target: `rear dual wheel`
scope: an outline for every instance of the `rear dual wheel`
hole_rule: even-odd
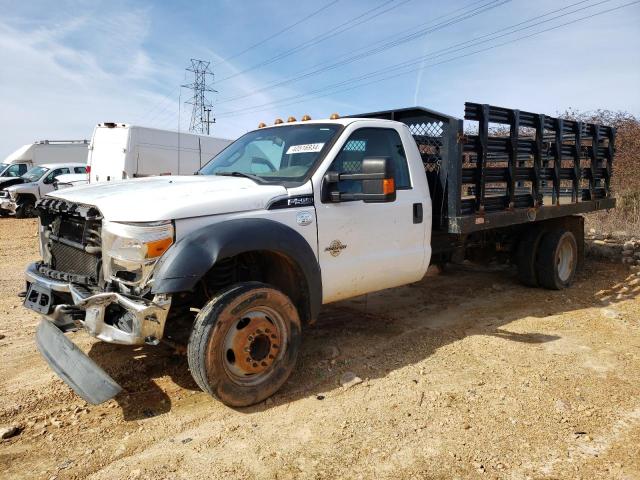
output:
[[[518,275],[523,284],[530,286],[541,286],[545,288],[558,290],[568,288],[574,280],[578,262],[578,248],[576,239],[573,232],[560,228],[550,230],[532,229],[519,243],[517,253]]]
[[[196,382],[202,390],[216,397],[228,406],[241,407],[257,403],[274,394],[286,381],[294,368],[301,341],[301,326],[297,309],[286,295],[273,287],[259,282],[247,282],[231,286],[212,299],[197,316],[188,345],[188,361],[191,372]]]
[[[557,229],[549,232],[544,235],[538,250],[537,260],[538,280],[541,286],[550,289],[554,289],[558,290],[568,288],[572,283],[575,276],[578,260],[578,251],[577,242],[572,232],[561,229]]]

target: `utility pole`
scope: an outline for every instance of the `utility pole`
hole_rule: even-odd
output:
[[[207,115],[206,120],[206,132],[208,136],[210,133],[210,122],[211,124],[210,118],[211,108],[205,108],[205,111]],[[214,122],[215,124],[215,120],[214,118]]]
[[[194,74],[194,81],[189,84],[182,85],[183,88],[190,88],[193,92],[192,97],[184,103],[193,105],[189,131],[193,133],[210,134],[210,124],[215,122],[215,116],[212,121],[209,114],[212,110],[212,102],[205,97],[207,92],[217,93],[217,91],[207,85],[213,84],[214,75],[210,68],[210,62],[196,59],[191,59],[191,65],[185,69]]]

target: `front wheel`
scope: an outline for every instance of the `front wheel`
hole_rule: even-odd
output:
[[[190,337],[187,350],[189,367],[194,379],[201,389],[216,397],[228,406],[241,407],[257,403],[274,394],[287,380],[294,368],[301,342],[301,326],[297,309],[286,295],[273,287],[259,282],[247,282],[233,285],[222,291],[206,305],[196,318]]]
[[[18,201],[16,208],[15,213],[16,218],[22,219],[23,218],[30,218],[35,216],[35,204],[33,200],[29,199],[23,199]]]

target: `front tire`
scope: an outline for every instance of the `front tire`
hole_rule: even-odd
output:
[[[35,210],[35,204],[33,200],[27,199],[21,199],[16,207],[15,215],[17,219],[30,218],[35,216],[34,208]]]
[[[187,349],[189,367],[195,381],[202,390],[216,397],[229,406],[238,407],[253,405],[273,395],[287,380],[294,368],[300,346],[301,336],[301,323],[296,307],[284,293],[266,284],[257,282],[246,282],[230,286],[213,298],[197,316],[191,333]]]

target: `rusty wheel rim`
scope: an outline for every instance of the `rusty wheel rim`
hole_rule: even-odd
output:
[[[236,318],[229,328],[225,336],[223,356],[223,362],[226,372],[234,382],[245,385],[259,383],[265,380],[274,371],[274,366],[283,355],[287,339],[284,318],[274,310],[266,307],[253,308]]]

